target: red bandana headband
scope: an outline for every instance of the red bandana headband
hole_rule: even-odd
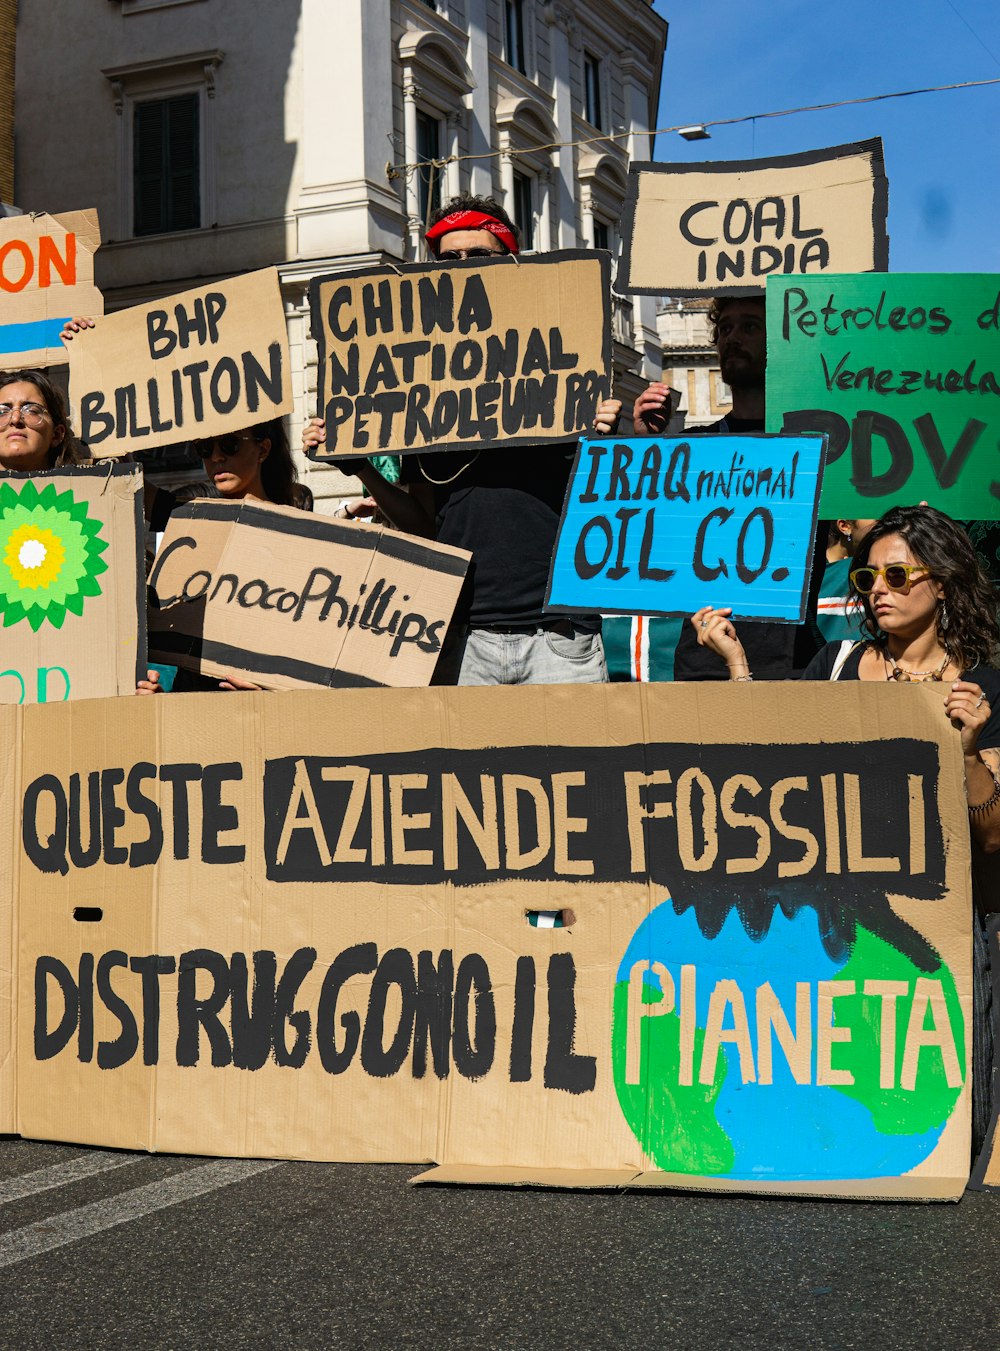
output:
[[[473,210],[460,210],[449,214],[427,230],[425,237],[429,245],[449,232],[464,230],[485,230],[496,236],[504,245],[509,254],[517,254],[519,250],[516,238],[512,231],[500,221],[485,213]]]

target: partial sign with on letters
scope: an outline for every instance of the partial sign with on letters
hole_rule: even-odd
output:
[[[59,336],[66,322],[75,315],[103,315],[104,299],[94,280],[94,256],[100,245],[100,229],[95,209],[55,217],[47,214],[25,215],[0,219],[0,296],[2,300],[2,321],[0,325],[0,366],[6,369],[38,367],[64,363],[68,357]]]
[[[143,563],[142,477],[131,465],[69,467],[30,474],[4,473],[0,478],[0,703],[29,704],[133,693],[139,676],[145,672],[145,581]]]
[[[547,608],[572,613],[688,615],[707,604],[732,606],[734,617],[800,623],[805,616],[820,489],[824,440],[821,436],[747,435],[694,435],[684,439],[586,439],[581,442],[565,504],[549,581]]]
[[[821,505],[824,517],[876,517],[893,505],[909,505],[925,499],[956,518],[1000,519],[1000,465],[996,454],[1000,430],[1000,274],[895,274],[771,280],[767,287],[767,428],[772,431],[827,433],[830,443]]]
[[[611,383],[610,256],[604,251],[573,250],[520,259],[511,257],[360,271],[316,278],[311,287],[312,330],[318,344],[318,413],[326,421],[326,443],[312,452],[313,459],[466,447],[478,450],[574,439],[592,425],[598,402],[609,395]]]
[[[684,296],[753,294],[763,289],[767,276],[888,269],[888,190],[880,138],[761,160],[688,163],[634,163],[630,168],[623,229],[624,241],[617,286],[622,293]]]
[[[112,458],[194,438],[240,431],[292,411],[292,399],[286,326],[276,268],[235,277],[105,317],[93,328],[77,334],[69,347],[71,397],[74,425],[95,458]]]
[[[471,556],[462,550],[359,523],[343,523],[271,504],[198,500],[173,511],[150,576],[150,656],[212,677],[237,672],[268,688],[429,685]]]
[[[436,1180],[688,1187],[871,1197],[956,1198],[969,1177],[971,1005],[969,846],[960,743],[929,686],[791,684],[784,686],[581,686],[475,689],[304,691],[152,700],[104,701],[0,712],[4,743],[18,748],[0,831],[0,870],[14,866],[12,885],[0,885],[0,973],[11,968],[5,936],[18,935],[17,1017],[0,1024],[0,1082],[12,1023],[17,1032],[17,1130],[25,1135],[134,1149],[375,1162],[437,1161]],[[561,910],[564,927],[533,927],[533,910]],[[17,923],[3,922],[13,892]]]

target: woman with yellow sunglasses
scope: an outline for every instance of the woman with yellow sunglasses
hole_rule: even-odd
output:
[[[851,593],[861,605],[861,641],[826,644],[803,673],[803,679],[942,684],[946,714],[961,737],[972,838],[987,852],[1000,851],[1000,672],[994,666],[1000,641],[997,619],[997,596],[964,530],[949,517],[931,506],[890,509],[871,529],[856,552],[850,574]],[[731,681],[747,681],[753,678],[727,608],[704,607],[692,619],[699,642],[717,652],[726,661]]]

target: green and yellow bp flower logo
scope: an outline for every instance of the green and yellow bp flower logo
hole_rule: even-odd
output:
[[[12,482],[0,483],[0,611],[5,629],[25,619],[36,633],[45,621],[60,629],[67,612],[80,616],[86,598],[102,592],[97,577],[109,568],[100,556],[109,546],[100,534],[101,523],[88,515],[86,502],[77,502],[70,489],[60,493],[51,481],[39,491],[34,480],[25,480],[16,487]]]

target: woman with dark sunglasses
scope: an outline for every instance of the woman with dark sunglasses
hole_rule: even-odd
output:
[[[1000,642],[997,618],[997,597],[964,530],[943,513],[930,506],[890,509],[870,530],[856,552],[850,574],[851,594],[861,606],[861,641],[827,643],[804,671],[803,679],[941,684],[946,714],[961,737],[972,836],[986,852],[1000,851],[1000,672],[993,665]],[[747,681],[753,678],[727,608],[704,607],[691,618],[699,641],[725,659],[731,680]]]
[[[203,463],[206,477],[205,482],[187,484],[173,492],[152,488],[147,495],[147,517],[154,534],[162,531],[170,514],[178,504],[202,497],[217,497],[233,501],[251,498],[310,511],[314,508],[311,491],[297,481],[297,473],[282,420],[275,419],[236,433],[192,441],[192,448]]]

